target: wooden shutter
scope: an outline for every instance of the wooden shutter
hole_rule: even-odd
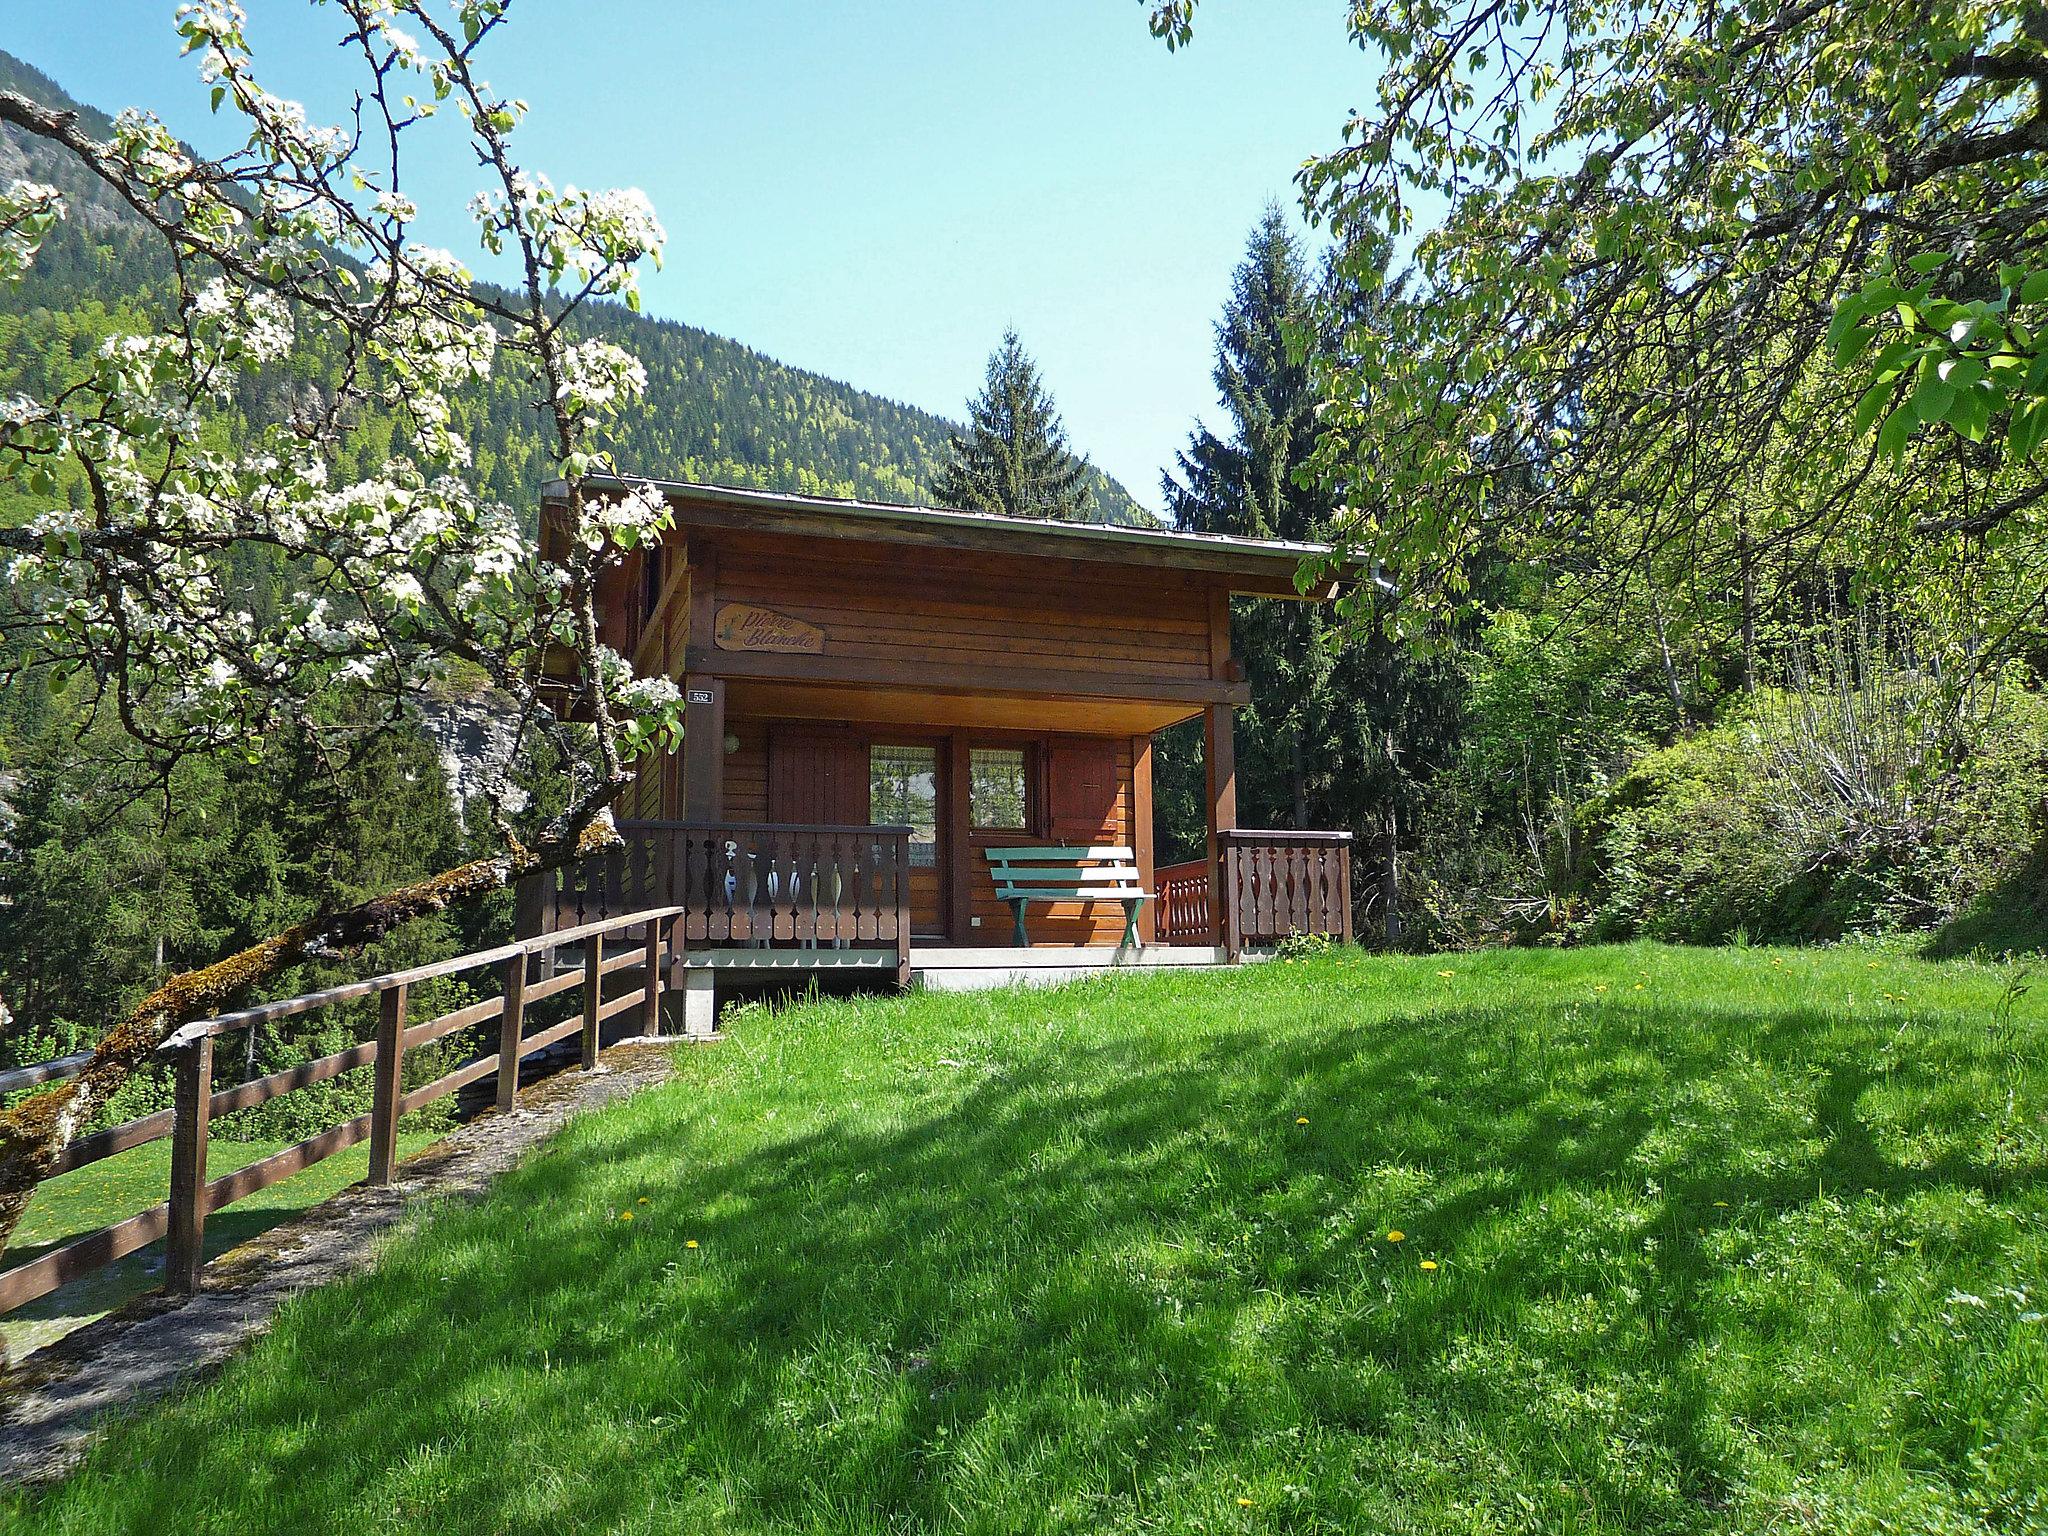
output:
[[[776,727],[770,734],[769,752],[768,815],[770,822],[791,824],[864,825],[868,823],[868,789],[867,756],[864,744],[847,732],[800,727]]]
[[[1048,817],[1052,839],[1065,843],[1116,843],[1122,841],[1117,810],[1121,764],[1116,740],[1054,739],[1047,747]]]

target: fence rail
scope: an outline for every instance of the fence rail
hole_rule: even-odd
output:
[[[159,1047],[174,1069],[173,1107],[77,1139],[59,1156],[51,1173],[66,1172],[168,1136],[173,1140],[170,1185],[166,1201],[0,1273],[0,1316],[161,1238],[168,1238],[165,1288],[188,1293],[199,1284],[206,1216],[368,1139],[370,1184],[389,1183],[395,1170],[398,1122],[403,1115],[495,1073],[497,1107],[508,1110],[515,1100],[519,1065],[527,1056],[580,1032],[583,1069],[596,1066],[601,1024],[631,1009],[641,1009],[643,1033],[657,1033],[667,970],[681,957],[680,906],[654,905],[608,915],[465,956],[261,1005],[183,1026]],[[372,1111],[214,1179],[207,1178],[208,1127],[213,1116],[253,1106],[364,1066],[373,1069]],[[328,1056],[223,1089],[213,1088],[213,1043],[220,1035],[372,996],[380,1003],[375,1037]],[[497,1049],[408,1092],[401,1089],[404,1052],[493,1019],[499,1022]],[[494,968],[501,970],[502,993],[423,1022],[407,1024],[409,990],[425,981]],[[0,1073],[0,1093],[76,1077],[91,1057],[82,1054]],[[581,1013],[528,1034],[527,1011],[542,1000],[581,988]],[[626,971],[638,972],[633,988],[606,999],[604,979]],[[558,950],[580,946],[581,964],[565,971],[554,970]]]
[[[531,935],[655,903],[680,909],[677,925],[684,946],[715,947],[785,944],[894,948],[899,985],[908,985],[911,931],[909,885],[911,828],[904,826],[846,826],[694,821],[628,821],[618,826],[623,845],[521,883],[518,928]]]

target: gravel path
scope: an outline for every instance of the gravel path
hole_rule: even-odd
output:
[[[393,1184],[378,1189],[358,1184],[209,1263],[198,1295],[182,1300],[146,1295],[27,1357],[0,1387],[0,1480],[34,1482],[60,1477],[76,1464],[109,1414],[123,1414],[218,1366],[266,1328],[286,1298],[370,1266],[383,1238],[418,1208],[446,1198],[472,1198],[575,1114],[618,1100],[666,1079],[672,1073],[674,1042],[624,1042],[607,1050],[597,1073],[563,1071],[522,1092],[517,1110],[473,1119],[400,1166]]]

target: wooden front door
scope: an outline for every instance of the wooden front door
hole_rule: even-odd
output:
[[[947,809],[944,741],[908,739],[891,740],[878,737],[868,741],[868,822],[879,825],[908,824],[911,828],[910,898],[913,934],[927,938],[945,938],[944,901],[948,869],[949,840],[946,835]]]

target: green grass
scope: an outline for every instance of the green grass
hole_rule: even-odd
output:
[[[35,1195],[0,1264],[3,1269],[31,1261],[56,1246],[163,1202],[169,1186],[170,1142],[166,1139],[129,1150],[45,1182]],[[0,1322],[10,1353],[17,1358],[102,1315],[131,1298],[162,1283],[163,1244],[159,1241],[9,1314]],[[368,1146],[362,1143],[208,1217],[204,1251],[209,1259],[261,1233],[366,1176]],[[282,1149],[286,1143],[215,1141],[208,1148],[208,1174],[214,1178]],[[434,1135],[402,1134],[398,1154],[406,1157],[438,1138]]]
[[[117,1429],[68,1484],[0,1507],[10,1531],[909,1532],[2040,1531],[2048,1522],[2048,1074],[2037,1002],[2001,1012],[2001,970],[1833,953],[1636,948],[1412,960],[1342,957],[1228,973],[1123,978],[1055,991],[830,1003],[741,1018],[726,1045],[684,1053],[678,1081],[574,1125],[476,1206],[445,1208],[393,1243],[375,1273],[293,1302],[270,1335],[215,1382]]]

